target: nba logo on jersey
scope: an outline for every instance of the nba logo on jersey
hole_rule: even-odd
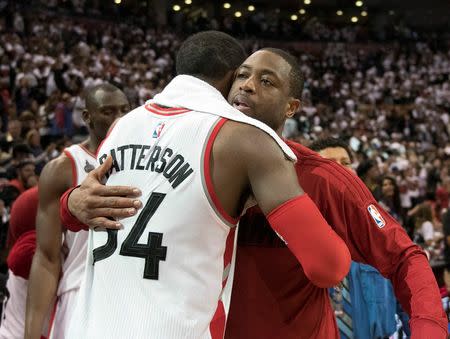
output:
[[[376,224],[379,228],[383,228],[385,225],[386,224],[384,219],[375,206],[371,204],[371,205],[368,206],[368,210],[371,216],[374,220]]]
[[[159,138],[165,126],[165,123],[163,122],[159,122],[156,126],[153,132],[152,138],[153,137],[154,138]]]

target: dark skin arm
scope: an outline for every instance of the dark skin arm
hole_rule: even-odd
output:
[[[225,123],[218,134],[213,146],[211,164],[212,179],[216,193],[225,211],[232,216],[239,216],[243,208],[243,204],[249,196],[249,192],[253,193],[261,209],[266,215],[283,203],[304,193],[299,185],[293,162],[286,159],[281,149],[271,137],[260,129],[244,124],[230,121]]]
[[[62,229],[59,214],[59,199],[63,192],[72,186],[72,171],[70,159],[63,155],[47,164],[43,170],[39,182],[39,204],[36,223],[37,239],[37,246],[30,273],[27,302],[25,329],[25,338],[28,339],[40,338],[44,321],[51,308],[51,304],[55,297],[61,270],[61,263]]]

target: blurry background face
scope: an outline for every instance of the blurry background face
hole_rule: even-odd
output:
[[[18,175],[19,179],[26,183],[30,177],[34,176],[35,174],[35,165],[33,164],[28,164],[19,169],[19,171]]]
[[[380,171],[376,165],[375,165],[368,171],[366,177],[368,178],[366,179],[376,180],[380,175]]]
[[[385,178],[382,183],[382,192],[385,197],[392,197],[394,194],[395,187],[394,184],[391,179]]]
[[[326,148],[320,151],[319,154],[324,158],[334,161],[347,168],[351,170],[352,170],[351,164],[352,166],[352,164],[350,156],[346,150],[344,148],[340,147],[329,147],[331,148]]]
[[[11,120],[8,126],[8,130],[12,137],[15,138],[19,138],[21,134],[21,124],[19,121],[15,120],[12,121]]]
[[[36,131],[37,132],[33,132],[33,133],[30,140],[30,144],[31,146],[35,146],[35,147],[40,145],[40,136],[38,132]]]

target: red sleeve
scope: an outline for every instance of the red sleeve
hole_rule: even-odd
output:
[[[14,274],[14,275],[22,277],[24,279],[28,280],[29,275],[32,262],[36,247],[36,234],[35,230],[24,233],[19,239],[18,239],[12,248],[8,256],[7,261],[8,267]]]
[[[319,287],[325,288],[334,286],[340,282],[347,274],[349,270],[351,262],[350,254],[348,248],[342,240],[333,230],[324,219],[317,207],[307,194],[303,194],[286,202],[278,207],[266,217],[273,229],[285,242],[288,247],[300,262],[306,275],[313,283]]]
[[[90,229],[87,226],[76,219],[77,218],[70,213],[68,206],[68,199],[72,191],[78,187],[74,187],[69,189],[61,196],[60,201],[60,211],[61,223],[69,230],[73,232],[78,232],[82,230],[86,230]]]
[[[443,310],[439,290],[425,254],[419,247],[412,242],[402,227],[388,214],[380,207],[362,181],[355,175],[336,163],[320,158],[310,151],[297,153],[299,160],[297,168],[300,183],[305,191],[317,205],[327,221],[344,240],[349,248],[353,260],[369,264],[379,270],[381,274],[392,281],[396,295],[405,310],[411,316],[410,325],[412,330],[413,338],[447,338],[447,318]]]
[[[10,219],[8,231],[7,248],[11,248],[20,236],[27,231],[34,230],[36,227],[36,218],[38,206],[38,187],[36,186],[27,190],[16,199],[11,208]]]

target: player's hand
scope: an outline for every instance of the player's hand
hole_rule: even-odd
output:
[[[112,159],[110,155],[102,165],[90,172],[80,186],[72,191],[68,199],[68,207],[70,212],[81,222],[93,229],[104,228],[111,228],[116,229],[121,227],[121,223],[115,220],[128,217],[135,215],[142,206],[141,200],[135,199],[141,195],[140,189],[126,186],[105,186],[101,182],[112,165]]]

